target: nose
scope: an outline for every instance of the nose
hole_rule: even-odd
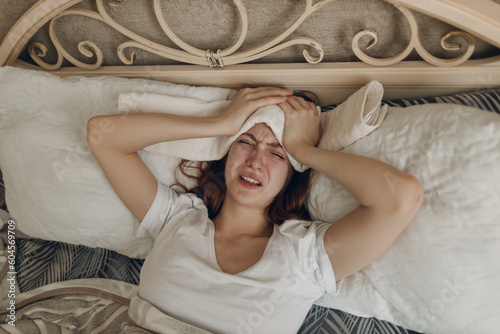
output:
[[[264,164],[264,154],[263,150],[255,149],[248,157],[247,162],[247,166],[252,167],[258,170],[262,170],[262,168]]]

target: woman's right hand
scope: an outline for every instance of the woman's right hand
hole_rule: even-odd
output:
[[[287,98],[293,94],[293,91],[275,87],[260,87],[256,88],[245,88],[240,90],[228,106],[217,118],[224,124],[224,128],[227,129],[229,135],[233,135],[237,133],[246,121],[255,111],[264,106],[281,103],[287,100]]]

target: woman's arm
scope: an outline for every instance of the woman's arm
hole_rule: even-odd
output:
[[[337,279],[339,280],[350,275],[371,263],[385,252],[414,217],[422,202],[424,192],[419,182],[412,176],[391,166],[374,159],[340,152],[328,151],[315,147],[319,140],[319,119],[314,105],[294,97],[279,105],[285,112],[287,122],[283,141],[286,149],[296,160],[328,176],[338,182],[360,202],[360,206],[352,212],[340,219],[329,227],[324,238],[324,243]]]
[[[138,113],[137,114],[95,116],[88,121],[87,137],[88,145],[112,186],[122,201],[136,218],[141,222],[149,209],[155,197],[157,189],[157,181],[149,169],[144,163],[136,151],[140,149],[159,142],[188,138],[221,133],[218,123],[214,119],[188,118],[165,114]]]
[[[276,104],[284,101],[292,92],[276,88],[262,87],[257,89],[244,89],[239,92],[224,111],[218,117],[187,117],[168,114],[142,113],[98,116],[91,118],[88,123],[87,134],[87,140],[90,148],[111,184],[120,198],[139,221],[143,219],[154,199],[157,189],[157,181],[139,156],[137,151],[145,147],[161,142],[185,139],[229,135],[237,133],[247,118],[260,107],[270,104]]]

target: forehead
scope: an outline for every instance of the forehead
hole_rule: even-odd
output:
[[[253,127],[246,131],[247,132],[241,135],[246,135],[252,137],[258,141],[260,141],[274,146],[279,145],[279,143],[276,137],[271,129],[267,124],[263,123],[258,123],[253,126]]]

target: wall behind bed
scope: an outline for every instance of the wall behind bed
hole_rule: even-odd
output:
[[[393,6],[381,0],[339,0],[333,1],[312,14],[291,36],[306,36],[317,40],[324,46],[325,54],[323,62],[358,61],[350,46],[353,36],[364,28],[373,28],[379,32],[380,42],[370,51],[370,55],[384,58],[396,55],[407,47],[410,36],[410,27],[405,17]],[[197,2],[195,7],[190,1],[173,0],[163,3],[163,14],[173,31],[185,42],[201,49],[223,49],[232,45],[239,38],[241,21],[236,7],[232,0],[220,0]],[[247,37],[240,50],[246,50],[270,40],[292,24],[303,12],[306,1],[290,0],[244,0],[249,20],[249,31]],[[116,54],[116,46],[127,38],[116,32],[103,23],[85,17],[73,17],[70,22],[64,18],[59,21],[56,31],[63,46],[73,55],[85,62],[85,57],[80,57],[75,45],[82,40],[89,39],[97,43],[104,53],[104,65],[122,65]],[[152,0],[124,0],[119,6],[108,7],[110,15],[121,24],[144,37],[171,47],[176,47],[164,34],[154,18]],[[422,14],[415,13],[420,26],[419,31],[423,45],[436,57],[449,58],[462,54],[464,50],[456,51],[447,51],[440,47],[440,38],[453,28],[451,26]],[[4,38],[11,27],[37,0],[0,0],[0,40]],[[294,46],[255,61],[261,63],[294,62],[305,62],[302,53],[303,46]],[[135,50],[137,54],[136,64],[176,64],[176,62],[139,50]],[[500,50],[476,38],[476,48],[472,58],[482,58],[500,54]],[[32,41],[38,41],[50,47],[47,26],[33,37]],[[75,7],[96,10],[94,0],[84,0]],[[55,63],[55,52],[50,52],[45,58],[48,63]],[[29,55],[25,51],[20,58],[29,62]],[[414,51],[407,60],[420,59]]]

